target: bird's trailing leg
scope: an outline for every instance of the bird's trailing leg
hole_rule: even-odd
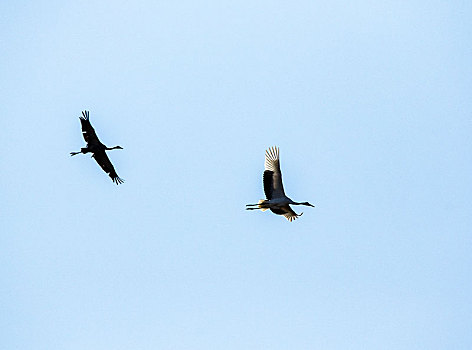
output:
[[[269,208],[265,202],[265,200],[260,200],[258,204],[247,204],[246,206],[246,210],[254,210],[261,209],[263,211],[267,210]]]
[[[260,209],[259,206],[259,204],[247,204],[246,206],[246,210],[255,210]]]
[[[256,207],[247,207],[246,210],[257,210],[262,208]]]

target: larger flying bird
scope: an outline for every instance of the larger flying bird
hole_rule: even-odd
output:
[[[264,190],[267,200],[260,200],[258,204],[246,204],[247,210],[255,210],[260,209],[263,211],[269,209],[275,214],[284,216],[291,222],[304,213],[296,214],[289,205],[304,205],[312,207],[315,206],[307,202],[295,202],[285,195],[282,182],[282,176],[280,168],[279,155],[279,149],[276,147],[272,147],[266,150],[265,161],[265,170],[263,174],[263,182]]]
[[[91,124],[89,120],[89,111],[83,111],[80,120],[82,128],[82,133],[84,138],[87,145],[85,148],[81,148],[81,151],[77,152],[70,152],[71,156],[81,153],[85,154],[88,153],[93,153],[92,156],[100,166],[110,177],[114,183],[119,184],[123,183],[125,181],[123,179],[119,178],[116,172],[105,151],[109,150],[118,149],[124,149],[120,146],[116,146],[110,148],[101,143],[96,134],[94,129]]]

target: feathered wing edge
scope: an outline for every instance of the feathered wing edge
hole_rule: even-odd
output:
[[[292,215],[292,213],[288,213],[284,214],[284,217],[288,219],[287,220],[291,222],[295,220],[299,217],[303,215],[303,212],[299,213],[301,214],[296,214],[294,211]]]
[[[265,170],[267,170],[275,172],[280,172],[279,155],[279,148],[275,146],[268,148],[265,153]]]
[[[82,116],[80,118],[84,120],[87,120],[88,122],[89,118],[89,111],[84,110],[83,112],[82,110]]]
[[[112,181],[118,185],[124,183],[125,181],[125,180],[117,176],[113,178],[112,177]],[[111,178],[111,175],[110,176]]]

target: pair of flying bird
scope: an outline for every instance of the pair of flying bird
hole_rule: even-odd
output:
[[[282,182],[282,176],[280,168],[279,155],[279,149],[276,147],[272,147],[266,150],[265,166],[265,170],[263,174],[263,186],[267,200],[261,200],[256,204],[247,204],[246,210],[255,210],[260,209],[263,211],[269,209],[274,213],[278,215],[283,215],[291,222],[304,213],[296,214],[289,205],[303,205],[315,207],[307,202],[295,202],[285,195]],[[81,153],[92,153],[92,157],[117,185],[125,182],[117,174],[106,153],[107,150],[118,149],[124,149],[120,146],[117,146],[109,148],[100,142],[89,120],[89,111],[83,111],[80,120],[82,128],[82,133],[87,145],[78,152],[70,152],[71,156]]]

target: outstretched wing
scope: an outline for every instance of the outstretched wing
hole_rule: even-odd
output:
[[[303,213],[297,214],[293,211],[291,207],[287,205],[286,207],[280,208],[270,208],[271,211],[276,214],[281,215],[282,215],[287,218],[287,220],[291,222],[300,216],[304,214]]]
[[[117,184],[117,185],[123,183],[124,181],[123,179],[119,178],[114,168],[105,151],[103,149],[102,151],[96,152],[92,156],[104,171],[109,175],[113,182]]]
[[[265,161],[265,170],[263,175],[263,179],[264,191],[267,199],[270,200],[274,198],[280,198],[285,196],[282,181],[282,176],[280,168],[279,157],[279,149],[276,147],[272,147],[266,150]]]
[[[89,120],[89,111],[83,111],[81,116],[80,118],[82,129],[82,133],[85,141],[89,147],[93,145],[99,144],[100,142],[96,134],[94,129],[91,124]]]

